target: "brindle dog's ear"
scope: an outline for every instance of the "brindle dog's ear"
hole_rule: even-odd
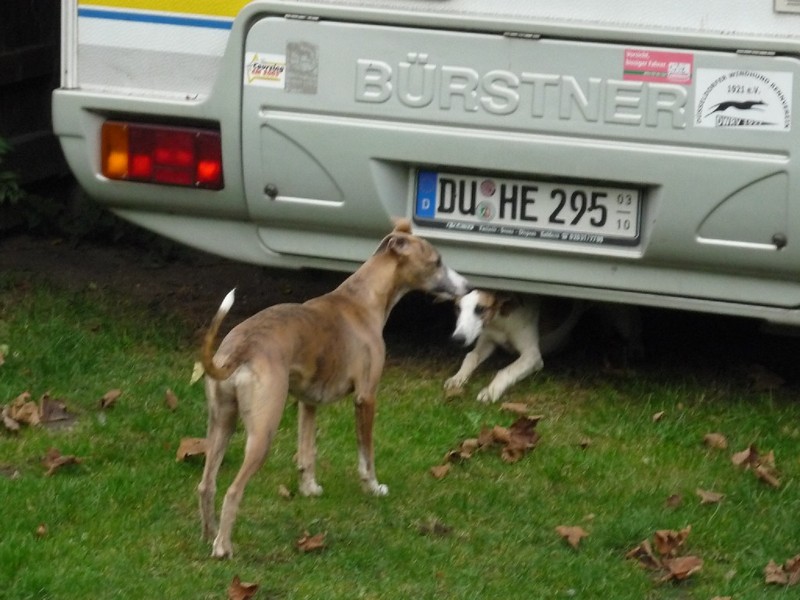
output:
[[[376,250],[374,254],[379,254],[383,252],[392,252],[398,255],[404,255],[408,253],[409,245],[407,236],[391,234],[384,239]]]
[[[393,219],[394,228],[393,232],[403,233],[410,234],[412,233],[410,221],[406,218],[397,217]]]
[[[406,248],[407,240],[402,236],[396,236],[395,233],[404,234],[411,234],[411,225],[409,220],[405,218],[395,217],[393,220],[394,228],[392,232],[383,239],[374,253],[374,254],[378,254],[392,248],[396,251]],[[397,243],[397,240],[402,240],[402,242]]]
[[[504,317],[508,316],[520,303],[516,295],[507,293],[498,293],[496,296],[496,304],[499,314]]]

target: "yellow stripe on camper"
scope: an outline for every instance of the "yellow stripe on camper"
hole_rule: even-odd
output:
[[[79,5],[87,7],[97,7],[152,11],[223,17],[235,17],[241,9],[247,4],[247,0],[91,0],[87,1],[79,0]]]

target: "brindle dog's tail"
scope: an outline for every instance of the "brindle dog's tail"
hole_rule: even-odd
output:
[[[222,322],[228,313],[234,302],[234,289],[229,292],[223,300],[208,329],[204,337],[201,352],[201,361],[206,374],[212,378],[218,380],[223,380],[228,378],[235,369],[235,365],[226,364],[225,366],[219,367],[215,364],[213,358],[215,351],[215,343],[220,326]]]

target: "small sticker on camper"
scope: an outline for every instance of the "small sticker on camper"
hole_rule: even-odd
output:
[[[698,127],[746,130],[779,131],[787,132],[791,130],[793,74],[789,72],[756,71],[740,69],[735,70],[717,69],[698,69],[696,73],[694,125]]]
[[[283,89],[285,85],[286,59],[285,55],[247,52],[245,56],[244,77],[244,84],[251,85],[274,88]]]
[[[623,79],[629,81],[657,82],[687,85],[692,82],[694,54],[686,53],[648,50],[644,49],[626,48],[624,54]]]
[[[307,42],[299,41],[297,42],[288,42],[286,48],[287,69],[285,90],[289,93],[317,94],[319,64],[318,45]]]

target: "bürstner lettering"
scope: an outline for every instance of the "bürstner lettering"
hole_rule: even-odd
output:
[[[382,60],[360,59],[356,61],[355,101],[370,103],[398,102],[411,109],[434,107],[444,111],[483,112],[498,116],[526,113],[533,118],[552,118],[634,126],[685,128],[687,124],[686,106],[688,99],[686,88],[675,84],[617,80],[597,77],[581,78],[565,75],[496,69],[480,72],[470,67],[435,64],[425,53],[409,53],[406,60],[394,66]]]

